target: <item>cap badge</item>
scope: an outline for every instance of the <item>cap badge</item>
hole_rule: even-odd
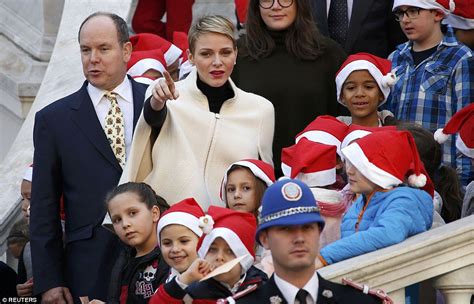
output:
[[[289,182],[283,186],[281,192],[282,190],[283,197],[288,201],[297,201],[301,198],[302,194],[302,190],[300,186],[295,183],[291,182]]]
[[[282,299],[278,296],[271,296],[269,300],[271,304],[278,304],[282,303]]]

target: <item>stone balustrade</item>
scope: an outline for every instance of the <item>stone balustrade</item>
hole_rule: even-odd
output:
[[[431,279],[434,287],[441,290],[445,297],[447,304],[469,304],[470,295],[474,293],[474,215],[412,237],[402,243],[331,265],[320,270],[320,274],[327,279],[339,283],[343,277],[351,278],[352,280],[366,284],[373,288],[380,288],[389,294],[396,303],[405,303],[405,287],[420,282]]]

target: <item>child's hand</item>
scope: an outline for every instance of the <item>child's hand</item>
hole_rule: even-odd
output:
[[[179,276],[179,281],[183,283],[184,284],[188,285],[203,278],[204,277],[213,270],[209,262],[205,260],[201,259],[196,259],[186,271]]]

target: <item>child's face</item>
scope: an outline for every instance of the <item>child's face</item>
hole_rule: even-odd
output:
[[[155,206],[150,210],[144,202],[141,202],[137,194],[130,192],[126,192],[118,195],[111,199],[108,204],[108,210],[116,233],[119,237],[121,241],[130,246],[134,247],[137,251],[137,256],[142,256],[152,251],[157,246],[156,227],[160,214],[159,208]]]
[[[355,193],[363,194],[367,195],[382,188],[372,182],[359,172],[360,171],[347,160],[346,163],[346,171],[348,178],[348,183],[349,181],[351,191]]]
[[[432,10],[420,9],[419,14],[414,18],[410,18],[405,15],[403,17],[399,22],[402,30],[409,40],[417,44],[422,44],[426,42],[431,42],[432,37],[444,16],[442,13],[437,10]],[[412,7],[404,5],[397,8],[397,10],[404,11]]]
[[[367,70],[360,70],[356,71],[353,71],[344,82],[341,94],[342,100],[349,110],[352,116],[361,119],[369,117],[377,117],[377,109],[381,101],[384,101],[384,96],[375,80]]]
[[[21,194],[22,200],[21,208],[23,216],[28,220],[29,220],[29,214],[28,209],[30,205],[32,183],[26,180],[23,180],[20,187]]]
[[[217,237],[210,246],[208,251],[204,259],[210,263],[213,268],[216,268],[236,258],[235,254],[224,239]],[[229,272],[221,274],[215,277],[215,279],[221,282],[228,284],[229,286],[233,286],[240,278],[242,268],[241,267],[240,262],[229,271]]]
[[[258,206],[256,191],[256,179],[254,175],[248,170],[241,168],[237,168],[228,175],[228,179],[225,190],[226,190],[226,197],[227,203],[229,208],[237,211],[254,213]]]
[[[197,246],[199,239],[197,235],[185,226],[176,224],[165,226],[160,232],[161,250],[163,257],[168,265],[181,273],[187,270],[192,263],[197,257]]]

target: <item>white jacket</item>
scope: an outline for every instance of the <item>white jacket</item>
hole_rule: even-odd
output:
[[[209,205],[223,205],[219,195],[222,178],[228,166],[234,162],[247,158],[259,159],[272,164],[272,145],[274,129],[274,109],[272,104],[263,97],[242,91],[229,78],[235,97],[224,102],[218,114],[210,112],[207,98],[196,86],[197,75],[195,69],[185,80],[175,83],[180,95],[178,99],[167,101],[168,113],[158,137],[154,143],[151,142],[151,128],[145,121],[142,113],[136,127],[131,149],[120,183],[129,181],[146,182],[171,205],[185,198],[194,197],[206,211]],[[145,98],[151,95],[149,88]]]

